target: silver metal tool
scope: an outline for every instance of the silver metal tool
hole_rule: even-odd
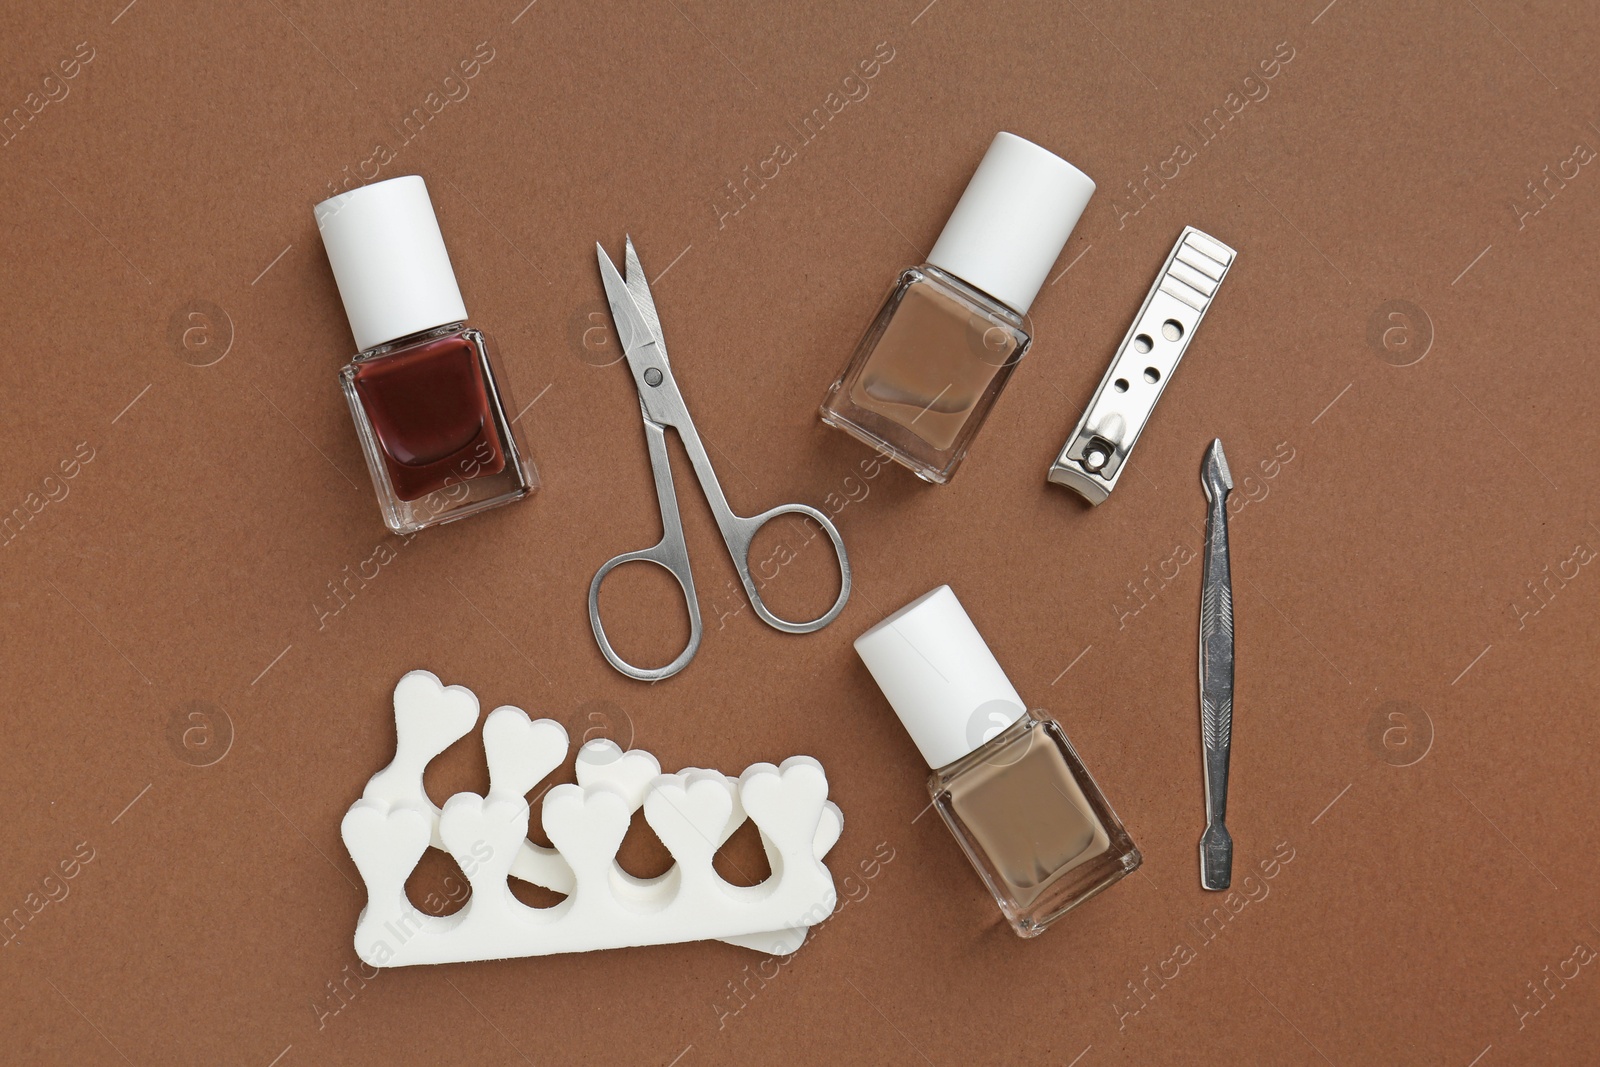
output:
[[[1185,227],[1081,419],[1049,471],[1048,481],[1074,489],[1093,505],[1102,503],[1115,487],[1129,455],[1235,258],[1235,251],[1194,227]]]
[[[703,631],[666,443],[667,426],[677,431],[756,615],[768,625],[788,633],[810,633],[827,625],[842,612],[851,591],[851,572],[838,528],[819,510],[802,504],[785,504],[748,518],[735,514],[728,503],[673,376],[668,360],[656,307],[631,239],[626,239],[624,279],[601,246],[597,245],[600,271],[617,334],[637,388],[663,528],[662,540],[650,548],[616,555],[601,566],[593,578],[589,594],[589,617],[598,644],[607,661],[625,676],[654,682],[677,674],[692,660],[699,647]],[[684,593],[691,624],[688,646],[670,663],[660,668],[641,668],[623,661],[610,644],[600,618],[599,593],[604,578],[620,565],[637,561],[652,563],[671,572]],[[754,538],[765,524],[784,515],[799,515],[817,522],[832,542],[840,569],[840,591],[834,604],[820,618],[797,623],[779,618],[766,607],[750,571],[749,555]]]
[[[1199,644],[1199,680],[1207,826],[1200,841],[1201,885],[1206,890],[1224,890],[1230,886],[1233,843],[1225,824],[1234,686],[1234,627],[1228,542],[1226,501],[1233,484],[1220,439],[1215,439],[1206,451],[1200,477],[1209,505],[1203,565]]]

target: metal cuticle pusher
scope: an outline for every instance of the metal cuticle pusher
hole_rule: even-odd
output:
[[[1229,555],[1226,501],[1233,484],[1220,439],[1214,439],[1205,454],[1200,478],[1208,501],[1208,516],[1204,551],[1199,641],[1199,683],[1207,826],[1200,841],[1201,885],[1206,890],[1226,890],[1231,882],[1233,841],[1225,825],[1234,687],[1234,626]]]

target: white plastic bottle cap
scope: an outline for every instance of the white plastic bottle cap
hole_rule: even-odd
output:
[[[856,650],[932,769],[943,767],[969,754],[1027,713],[1025,705],[948,584],[919,597],[866,632],[853,642]]]
[[[1004,132],[996,135],[927,259],[930,264],[956,276],[1000,301],[1020,314],[1025,314],[1048,276],[1095,189],[1094,180],[1060,157],[1016,135]]]
[[[359,351],[418,332],[466,319],[467,315],[424,180],[415,174],[374,183],[335,196],[315,205],[314,214]]]

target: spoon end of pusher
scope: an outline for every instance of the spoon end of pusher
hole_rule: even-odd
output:
[[[1231,883],[1233,844],[1230,834],[1221,822],[1214,822],[1207,827],[1200,841],[1201,886],[1206,890],[1217,891],[1228,889]]]

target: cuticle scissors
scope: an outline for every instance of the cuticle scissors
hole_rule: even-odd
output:
[[[670,369],[655,303],[630,236],[626,241],[625,276],[619,273],[602,246],[597,245],[600,272],[617,334],[638,393],[663,530],[662,539],[652,547],[615,556],[599,567],[589,590],[589,617],[599,648],[611,666],[631,678],[654,682],[678,673],[692,660],[700,645],[703,629],[666,443],[666,428],[671,427],[678,433],[754,611],[763,622],[785,633],[810,633],[825,627],[842,612],[851,591],[850,567],[839,530],[819,509],[801,504],[784,504],[748,518],[732,512]],[[608,641],[600,616],[599,595],[604,578],[619,565],[635,561],[652,563],[670,572],[683,592],[691,621],[688,645],[674,660],[660,668],[641,668],[625,662]],[[755,536],[765,524],[783,515],[801,515],[816,521],[832,542],[840,569],[840,591],[833,605],[815,620],[796,622],[779,618],[768,609],[750,572],[749,556]]]

